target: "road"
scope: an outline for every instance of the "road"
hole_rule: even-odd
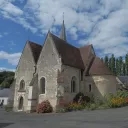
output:
[[[104,110],[86,111],[88,110],[73,112],[66,113],[62,113],[56,114],[57,113],[47,114],[38,114],[34,113],[30,114],[22,113],[6,112],[2,109],[0,107],[0,128],[128,128],[128,107],[122,107],[124,108],[110,109]]]

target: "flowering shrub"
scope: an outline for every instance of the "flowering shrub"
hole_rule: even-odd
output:
[[[120,97],[118,98],[112,98],[111,101],[111,106],[114,107],[120,107],[125,105],[126,103],[126,102],[125,98]]]
[[[125,100],[126,104],[128,104],[128,96]]]
[[[116,97],[118,98],[112,98],[111,101],[111,107],[119,107],[123,106],[128,105],[128,97],[126,98],[120,97]]]
[[[45,101],[44,101],[37,105],[37,109],[36,110],[37,113],[49,113],[53,111],[53,109],[49,101],[47,100]]]
[[[81,110],[85,108],[82,104],[78,103],[69,103],[66,107],[66,111],[72,111],[77,110]]]

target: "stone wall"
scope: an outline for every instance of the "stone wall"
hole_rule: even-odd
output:
[[[85,89],[85,94],[89,96],[95,95],[94,96],[94,98],[98,97],[102,99],[103,99],[104,96],[109,93],[116,93],[116,92],[118,88],[118,84],[119,86],[117,79],[116,81],[116,77],[112,75],[102,75],[100,76],[94,76],[86,77],[85,82],[84,91]],[[89,85],[90,83],[92,87],[91,92],[89,92]]]
[[[37,66],[38,77],[39,93],[40,91],[40,80],[43,76],[45,79],[45,94],[39,94],[38,102],[40,103],[41,102],[45,100],[49,100],[54,109],[55,109],[57,102],[57,80],[58,70],[61,70],[61,59],[58,54],[53,42],[51,38],[50,39],[50,35],[49,34],[45,42],[40,56],[39,59]]]
[[[14,111],[18,111],[19,100],[19,96],[20,97],[22,96],[24,98],[24,102],[23,109],[25,111],[27,111],[28,107],[27,109],[28,105],[28,99],[29,85],[33,77],[33,73],[35,72],[35,67],[34,69],[35,64],[32,54],[31,50],[28,43],[27,43],[24,49],[22,54],[18,65],[15,73],[16,84],[15,87],[15,92],[14,103],[13,108],[14,106]],[[19,92],[19,89],[21,80],[24,80],[25,82],[25,91],[23,92]]]
[[[80,86],[81,82],[80,78],[81,76],[80,77],[81,73],[80,75],[80,69],[79,69],[72,67],[64,65],[62,65],[62,69],[63,81],[62,83],[59,83],[59,86],[62,88],[59,90],[64,90],[60,92],[64,93],[62,95],[65,101],[65,102],[69,102],[72,101],[75,96],[80,90]],[[71,83],[72,77],[76,76],[74,77],[76,77],[76,89],[75,93],[71,93]]]

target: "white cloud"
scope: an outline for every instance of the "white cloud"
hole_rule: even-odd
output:
[[[1,0],[0,3],[0,9],[6,12],[11,15],[16,16],[23,15],[23,11],[9,2],[6,0]]]
[[[38,30],[30,24],[32,23],[30,23],[26,20],[24,12],[25,13],[27,12],[25,12],[18,7],[11,3],[17,1],[15,0],[1,0],[0,3],[0,15],[5,18],[9,19],[17,23],[17,24],[21,24],[25,29],[29,29],[30,30],[34,33]],[[21,1],[19,2],[24,2],[22,1]]]
[[[8,32],[4,32],[3,35],[8,35],[9,33]]]
[[[13,41],[10,41],[9,44],[11,46],[15,46],[17,44]]]
[[[70,29],[70,31],[72,38],[72,39],[77,40],[78,37],[77,32],[77,28],[73,27]]]
[[[15,69],[11,69],[3,67],[0,67],[0,72],[5,71],[11,71],[15,72]]]
[[[2,38],[3,37],[0,33],[0,38]]]
[[[21,53],[16,53],[10,54],[4,51],[0,51],[0,59],[4,59],[8,61],[8,63],[12,64],[13,65],[17,65],[20,57],[21,55]]]
[[[4,36],[8,35],[8,32],[2,32],[4,33],[0,33],[0,38],[4,37]]]
[[[127,49],[118,52],[119,48],[124,48],[128,45],[125,44],[128,43],[128,0],[28,0],[26,1],[26,5],[22,9],[14,4],[16,0],[1,0],[0,3],[0,13],[3,17],[11,20],[17,23],[22,25],[24,28],[28,29],[34,33],[39,32],[41,33],[39,34],[46,34],[46,33],[52,25],[55,17],[55,22],[53,26],[53,28],[51,28],[52,32],[58,33],[58,28],[62,23],[62,17],[64,11],[65,15],[65,19],[66,29],[71,36],[73,40],[77,40],[80,44],[88,44],[88,42],[93,44],[96,49],[100,49],[102,51],[102,55],[107,54],[114,53],[118,55],[125,55],[123,54],[127,52]],[[78,34],[82,32],[82,37]],[[25,1],[21,1],[22,4]],[[18,0],[19,3],[20,0]]]

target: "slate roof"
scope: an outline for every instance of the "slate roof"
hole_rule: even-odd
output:
[[[35,62],[36,64],[37,62],[42,49],[42,46],[36,43],[29,41],[29,44],[32,51]]]
[[[10,89],[0,89],[0,97],[9,97],[10,93]]]
[[[113,75],[113,74],[105,64],[99,57],[95,57],[95,58],[89,71],[89,74],[92,75]]]
[[[71,45],[63,40],[52,34],[51,35],[51,36],[53,40],[57,50],[59,53],[62,59],[62,63],[66,65],[82,69],[84,69],[84,63],[83,63],[79,48],[77,48]]]
[[[128,76],[120,76],[118,77],[120,81],[124,84],[128,84]]]
[[[62,63],[69,66],[81,69],[85,69],[87,74],[85,75],[113,75],[113,74],[100,59],[101,58],[96,57],[95,52],[94,54],[90,51],[93,50],[93,46],[92,45],[88,45],[83,47],[78,48],[74,46],[73,46],[65,41],[66,40],[61,39],[49,32],[49,36],[53,41],[58,52],[62,59]],[[38,59],[42,49],[42,46],[33,42],[29,41],[29,44],[32,51],[35,62],[37,63]]]
[[[81,47],[79,48],[83,62],[85,67],[87,66],[89,61],[91,58],[91,57],[95,57],[95,55],[91,53],[91,49],[93,49],[92,45],[86,45],[88,46]]]

